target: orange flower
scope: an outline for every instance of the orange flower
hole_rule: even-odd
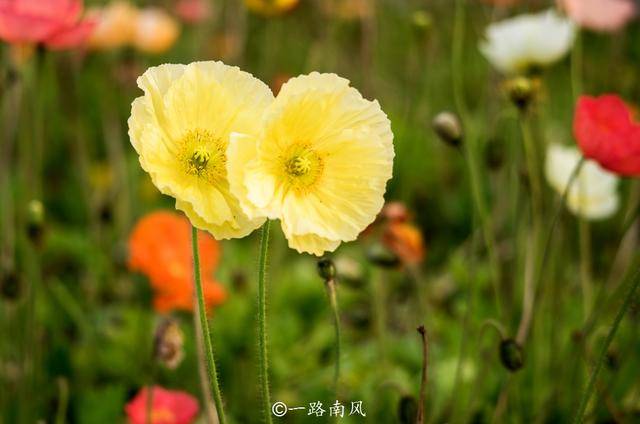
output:
[[[180,33],[180,26],[174,18],[162,9],[154,7],[149,7],[138,11],[132,41],[134,46],[139,50],[146,53],[155,54],[160,54],[165,52],[171,48],[177,40]]]
[[[89,13],[97,22],[96,28],[89,39],[89,47],[96,49],[109,49],[121,47],[129,43],[132,37],[138,13],[137,9],[127,1],[116,0],[101,8],[92,9]]]
[[[405,265],[414,265],[419,263],[424,259],[425,253],[425,249],[422,235],[419,229],[410,223],[398,221],[389,221],[385,227],[383,235],[383,242],[385,246],[396,254]]]
[[[170,212],[158,211],[145,216],[137,223],[129,238],[129,269],[140,272],[147,276],[154,291],[154,308],[159,312],[167,312],[175,309],[193,311],[193,275],[190,222],[184,217]],[[220,304],[226,297],[223,287],[212,279],[220,257],[220,245],[207,233],[199,232],[200,263],[206,308]]]

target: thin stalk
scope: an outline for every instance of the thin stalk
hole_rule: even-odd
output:
[[[199,316],[199,306],[197,297],[194,292],[194,312],[193,317],[195,333],[195,337],[198,363],[198,371],[201,388],[201,392],[204,399],[210,399],[212,395],[208,382],[208,376],[207,371],[202,328]],[[218,422],[216,410],[212,404],[208,400],[205,404],[207,417],[209,423],[214,424]]]
[[[542,279],[549,257],[549,253],[556,226],[559,220],[563,207],[566,202],[569,192],[585,162],[583,157],[573,170],[568,182],[553,216],[547,233],[542,252],[542,258],[540,262],[540,267],[536,275],[537,279],[534,289],[535,293],[527,307],[524,311],[518,330],[516,341],[522,345],[526,340],[532,321],[533,311],[536,299],[540,296],[542,287]]]
[[[619,327],[619,324],[631,305],[635,293],[640,283],[640,269],[636,273],[622,304],[615,317],[611,327],[608,333],[598,359],[581,398],[577,412],[575,416],[574,423],[579,424],[583,422],[587,406],[594,390],[598,375],[605,361],[609,347]]]
[[[268,256],[269,233],[270,221],[267,220],[262,228],[261,235],[259,258],[258,291],[258,326],[259,338],[258,342],[259,346],[259,370],[261,397],[262,397],[264,419],[267,424],[272,422],[270,409],[271,405],[268,369],[267,329],[266,306],[266,272]]]
[[[425,420],[425,414],[424,410],[425,408],[426,388],[428,380],[428,339],[426,333],[425,327],[422,325],[417,328],[417,331],[421,334],[422,348],[422,353],[423,359],[420,390],[419,397],[419,402],[416,420],[417,424],[424,424]]]
[[[488,211],[481,184],[481,179],[475,146],[475,136],[471,130],[471,121],[463,90],[463,57],[465,14],[465,0],[456,0],[455,7],[454,26],[452,48],[452,63],[453,97],[467,135],[463,143],[464,154],[468,168],[469,178],[474,204],[480,220],[480,225],[487,250],[492,273],[492,279],[495,296],[496,308],[500,317],[502,304],[501,300],[500,285],[502,279],[496,239],[494,234],[492,218]]]
[[[56,415],[55,424],[62,424],[66,423],[66,419],[67,411],[69,396],[69,385],[66,379],[61,377],[57,379],[59,395],[58,399]]]
[[[581,216],[578,223],[579,229],[579,240],[580,262],[580,275],[581,287],[583,295],[583,307],[585,320],[589,317],[593,295],[591,276],[591,242],[590,227],[588,221]]]
[[[194,278],[198,303],[198,312],[200,319],[205,347],[206,359],[209,375],[209,381],[211,392],[213,396],[220,424],[225,424],[226,420],[223,408],[221,392],[218,383],[218,379],[211,338],[205,307],[203,290],[200,272],[198,237],[198,230],[192,226],[192,244],[194,271]]]
[[[334,380],[334,386],[336,394],[336,398],[338,398],[338,387],[340,372],[341,340],[340,319],[337,298],[336,282],[335,279],[331,278],[325,281],[326,288],[333,314],[335,331],[335,357]]]
[[[152,380],[148,385],[147,388],[147,392],[145,410],[145,423],[148,424],[152,424],[153,406],[153,398],[154,384]]]

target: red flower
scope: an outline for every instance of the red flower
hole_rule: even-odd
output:
[[[618,96],[609,94],[598,97],[581,96],[578,101],[574,119],[574,135],[585,157],[596,161],[603,167],[615,173],[626,176],[640,176],[640,124],[634,121],[631,110]]]
[[[193,422],[199,411],[199,407],[197,399],[185,392],[167,390],[158,386],[154,386],[152,390],[152,397],[151,416],[149,421],[146,418],[147,406],[147,388],[144,388],[126,405],[125,410],[131,424],[146,424],[148,421],[152,424],[189,424]]]
[[[92,20],[81,19],[82,7],[82,2],[77,0],[0,0],[0,37],[4,42],[21,44],[28,43],[42,43],[52,49],[62,49],[75,47],[84,42],[90,34],[95,24]]]
[[[154,306],[158,312],[167,312],[175,309],[193,311],[193,272],[191,245],[191,227],[189,221],[183,216],[169,212],[159,211],[148,214],[137,223],[129,238],[129,268],[133,271],[139,271],[148,277],[155,293]],[[200,266],[206,306],[210,308],[223,302],[226,296],[223,287],[212,279],[220,257],[220,244],[207,233],[199,232]]]

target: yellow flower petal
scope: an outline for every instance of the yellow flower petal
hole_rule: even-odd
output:
[[[344,79],[332,74],[312,74],[295,78],[284,84],[278,96],[266,113],[264,130],[259,137],[234,136],[228,152],[229,157],[228,168],[234,179],[231,189],[246,213],[281,219],[284,232],[292,248],[319,255],[328,250],[334,250],[341,241],[352,241],[372,222],[382,207],[386,183],[391,178],[394,153],[390,123],[377,102],[367,101]]]
[[[236,197],[231,194],[227,174],[227,159],[226,154],[230,133],[235,132],[256,136],[260,131],[264,113],[274,97],[267,86],[249,74],[219,62],[197,62],[187,65],[162,65],[150,69],[137,80],[145,95],[134,100],[129,125],[129,133],[132,144],[139,156],[141,165],[150,175],[154,184],[163,193],[176,198],[176,207],[185,212],[195,226],[209,231],[217,238],[243,237],[262,224],[265,219],[261,216],[248,217],[242,210]]]

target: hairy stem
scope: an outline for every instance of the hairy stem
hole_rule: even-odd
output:
[[[221,392],[218,383],[218,379],[211,338],[205,307],[203,290],[200,272],[198,236],[198,230],[192,226],[192,243],[194,270],[194,277],[196,290],[196,294],[198,302],[198,314],[200,318],[200,322],[204,341],[207,367],[209,372],[209,382],[220,424],[225,424],[226,421],[223,408]]]
[[[262,228],[261,235],[259,258],[258,291],[258,306],[259,360],[260,385],[263,408],[264,419],[267,424],[272,423],[270,408],[271,404],[269,383],[268,366],[267,331],[266,306],[266,272],[268,255],[269,233],[270,222],[266,221]]]

